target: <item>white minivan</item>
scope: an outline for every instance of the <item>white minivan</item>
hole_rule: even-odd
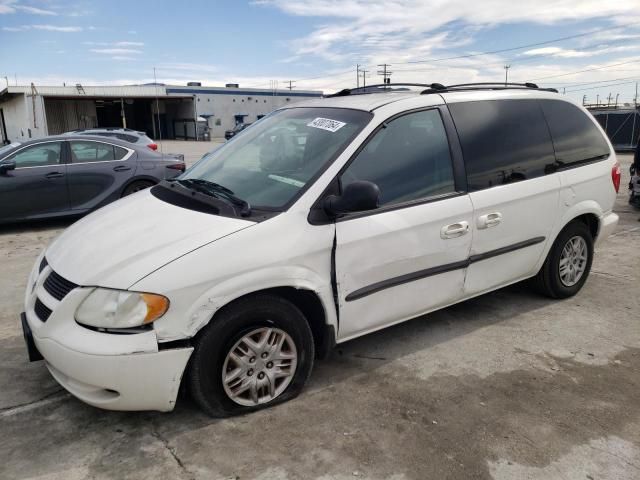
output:
[[[273,112],[201,160],[182,175],[107,206],[67,228],[39,257],[28,280],[22,324],[31,361],[44,358],[48,370],[63,387],[87,404],[114,410],[172,410],[182,384],[207,414],[223,417],[281,403],[299,394],[310,374],[314,359],[325,355],[334,345],[531,277],[540,291],[553,298],[574,296],[588,279],[595,245],[611,234],[619,219],[612,209],[621,180],[614,150],[597,122],[582,108],[556,93],[531,85],[429,85],[425,87],[345,90],[329,98],[299,103]]]

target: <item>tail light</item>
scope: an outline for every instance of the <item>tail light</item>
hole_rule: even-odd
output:
[[[149,148],[155,151],[157,151],[158,147],[159,146],[155,143],[151,143],[147,145],[148,147]]]
[[[621,175],[620,164],[617,162],[613,165],[611,173],[613,185],[616,192],[617,194],[619,191],[621,180]]]
[[[186,169],[186,164],[183,162],[179,163],[178,163],[167,165],[167,168],[175,170],[180,170],[178,171],[184,172]]]

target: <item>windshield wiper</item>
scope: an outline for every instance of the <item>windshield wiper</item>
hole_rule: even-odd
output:
[[[235,196],[233,191],[219,184],[202,179],[177,179],[176,182],[184,186],[205,194],[211,196],[225,200],[230,203],[235,207],[240,207],[240,216],[245,217],[251,215],[251,205],[245,200]]]

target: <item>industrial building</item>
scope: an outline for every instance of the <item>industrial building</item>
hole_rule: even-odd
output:
[[[238,84],[228,84],[224,87],[204,87],[195,81],[184,86],[157,84],[125,86],[37,86],[8,86],[0,92],[0,144],[44,137],[82,128],[101,127],[123,127],[144,131],[153,139],[202,139],[223,137],[225,130],[232,129],[237,123],[251,123],[274,110],[288,104],[302,99],[322,96],[322,92],[314,91],[241,88]]]

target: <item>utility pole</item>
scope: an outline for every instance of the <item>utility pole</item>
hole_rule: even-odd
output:
[[[287,83],[289,84],[288,88],[290,91],[294,88],[293,83],[295,83],[295,81],[289,80]]]
[[[386,84],[390,83],[390,79],[392,72],[388,70],[387,71],[387,67],[390,67],[391,65],[385,63],[377,66],[382,68],[382,70],[378,70],[377,74],[383,76],[383,84],[387,85]]]
[[[583,95],[582,105],[585,106],[587,103],[587,95]]]
[[[611,104],[612,96],[611,92],[610,92],[608,97],[607,98],[607,106],[609,106]]]
[[[635,90],[634,103],[634,107],[637,107],[638,93],[638,82],[636,82],[635,85]]]
[[[359,88],[360,70],[360,66],[358,63],[356,67],[357,84],[357,88]]]
[[[508,82],[508,72],[511,67],[511,65],[506,65],[504,66],[505,72],[505,86],[507,86]]]
[[[596,102],[596,106],[600,105],[599,104],[599,94],[597,94]]]
[[[363,88],[366,87],[366,74],[370,72],[367,70],[362,69],[361,68],[360,73],[362,73],[363,83]]]
[[[617,92],[615,101],[615,105],[617,108],[619,97],[619,93],[618,94]]]

